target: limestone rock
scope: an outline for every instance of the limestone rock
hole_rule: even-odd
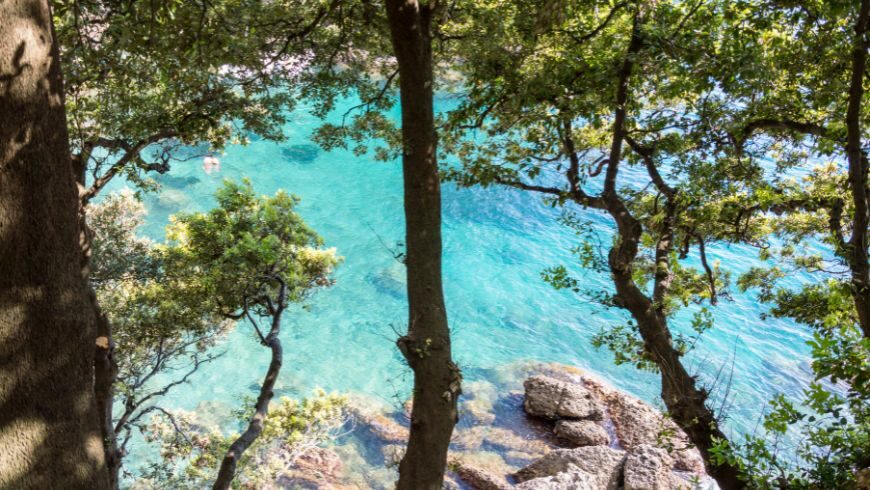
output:
[[[509,486],[505,478],[496,475],[487,471],[465,463],[460,459],[456,459],[451,462],[452,469],[461,480],[474,490],[507,490]]]
[[[537,478],[523,482],[513,488],[519,490],[598,490],[597,481],[595,477],[571,464],[566,471],[552,476]]]
[[[371,435],[385,443],[391,443],[406,444],[408,439],[408,429],[389,417],[380,412],[368,412],[364,409],[352,405],[348,410],[361,428],[371,433]]]
[[[587,420],[560,420],[556,423],[554,431],[557,437],[574,447],[605,445],[609,443],[610,438],[606,430],[599,424],[595,422]]]
[[[525,482],[529,480],[551,476],[566,472],[573,466],[591,475],[596,483],[596,488],[611,490],[616,490],[621,484],[623,469],[626,457],[626,452],[604,446],[587,446],[574,449],[562,449],[554,451],[517,472],[515,476],[518,482]]]
[[[337,482],[343,475],[343,465],[340,457],[333,449],[315,447],[305,452],[293,461],[292,468],[279,474],[276,480],[277,484],[283,488],[318,489],[323,488],[338,488]]]
[[[550,451],[551,447],[541,440],[532,438],[527,438],[508,429],[497,427],[491,427],[486,433],[484,437],[484,443],[503,451],[514,451],[529,454],[533,457],[538,457],[542,456]]]
[[[613,423],[617,437],[623,447],[629,450],[643,444],[658,446],[662,445],[660,434],[667,433],[672,435],[665,438],[664,442],[673,447],[680,448],[690,448],[675,450],[670,455],[673,461],[674,469],[691,472],[698,475],[705,474],[703,460],[697,449],[692,448],[685,433],[670,420],[665,418],[660,412],[640,400],[626,394],[600,384],[586,384],[606,403],[609,415]]]
[[[403,458],[406,451],[406,446],[401,444],[386,444],[380,449],[384,457],[384,464],[389,467],[397,466]]]
[[[474,423],[487,425],[491,424],[495,421],[494,404],[498,398],[499,394],[496,388],[492,383],[485,381],[472,381],[463,385],[463,398],[460,405],[460,412],[462,417],[469,417]]]
[[[554,420],[561,418],[567,418],[601,420],[603,416],[602,408],[590,391],[580,384],[569,383],[545,376],[538,375],[529,378],[524,382],[525,392],[524,408],[527,414],[538,417]]]
[[[659,448],[646,444],[641,444],[631,450],[626,460],[624,472],[624,490],[668,490],[672,487],[671,474],[672,460],[665,449]]]
[[[295,466],[301,471],[310,475],[315,475],[327,479],[336,479],[342,474],[342,462],[338,454],[328,448],[316,447],[306,451],[295,460]]]

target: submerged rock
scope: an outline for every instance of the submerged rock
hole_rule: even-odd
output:
[[[604,445],[609,445],[610,438],[606,430],[599,424],[595,422],[587,420],[560,420],[555,425],[554,432],[559,439],[574,447]]]
[[[166,189],[159,194],[157,198],[157,203],[160,207],[167,208],[178,208],[186,205],[191,201],[188,195],[182,191],[177,189]]]
[[[407,443],[408,435],[408,429],[389,417],[379,412],[369,412],[354,406],[347,408],[357,423],[357,427],[367,431],[374,437],[385,443],[402,444]]]
[[[176,189],[180,189],[200,182],[200,179],[194,176],[180,177],[182,176],[175,176],[168,174],[164,174],[155,177],[155,179],[159,184],[168,186]]]
[[[407,297],[406,288],[406,284],[403,278],[392,269],[386,269],[378,273],[371,273],[366,275],[366,281],[375,287],[379,293],[387,295],[398,300],[402,300]]]
[[[406,451],[406,446],[402,444],[386,444],[381,450],[384,457],[384,462],[387,467],[395,467],[400,463]]]
[[[492,424],[495,420],[494,405],[499,395],[497,389],[493,384],[486,381],[474,381],[463,384],[463,395],[460,407],[461,416],[469,416],[473,423],[487,425]]]
[[[587,473],[594,478],[596,489],[617,490],[621,484],[623,467],[626,459],[626,452],[604,446],[588,446],[574,449],[562,449],[554,451],[517,472],[515,476],[518,482],[525,482],[532,479],[552,476],[570,471],[574,467]]]
[[[464,462],[462,458],[455,458],[450,463],[450,468],[458,477],[462,481],[475,490],[507,490],[510,486],[505,478],[492,473],[484,469],[479,468]]]
[[[280,474],[276,482],[280,488],[329,489],[342,488],[337,482],[343,477],[343,465],[340,457],[336,452],[328,448],[316,447],[306,451],[293,462],[292,468]]]
[[[320,150],[318,146],[311,144],[298,144],[287,147],[281,149],[281,153],[283,157],[291,161],[304,164],[312,163],[318,157]]]
[[[530,415],[552,420],[567,418],[601,420],[603,416],[603,412],[599,403],[585,387],[579,384],[565,382],[546,376],[536,375],[526,380],[524,384],[525,390],[524,410]]]

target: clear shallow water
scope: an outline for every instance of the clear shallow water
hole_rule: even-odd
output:
[[[322,152],[312,146],[307,138],[321,122],[300,109],[285,130],[289,140],[279,144],[263,141],[228,148],[221,158],[221,172],[205,175],[199,159],[175,164],[161,193],[145,197],[149,214],[146,233],[161,240],[168,215],[180,211],[206,210],[214,204],[212,194],[224,178],[250,177],[258,193],[270,194],[282,188],[302,198],[298,211],[345,259],[335,274],[336,285],[313,296],[310,311],[295,310],[288,313],[282,336],[286,358],[278,384],[279,394],[304,395],[317,385],[327,390],[360,392],[397,406],[408,397],[411,378],[394,345],[396,332],[404,329],[406,310],[404,267],[393,258],[390,248],[404,239],[400,164],[379,162],[344,151]],[[659,376],[614,364],[610,352],[593,348],[588,340],[602,327],[626,322],[627,315],[555,290],[540,279],[542,269],[563,263],[584,279],[586,288],[612,289],[608,275],[579,269],[568,250],[578,242],[572,231],[557,223],[559,212],[543,204],[539,196],[506,189],[458,189],[448,183],[443,191],[445,292],[457,359],[468,381],[486,377],[490,369],[523,359],[560,362],[592,371],[619,387],[659,407]],[[705,335],[688,358],[689,366],[707,380],[722,372],[719,383],[724,387],[730,377],[728,430],[739,434],[754,430],[768,398],[777,391],[797,395],[811,377],[806,330],[788,321],[759,318],[765,309],[752,294],[736,294],[713,309],[717,327]],[[166,408],[194,409],[203,402],[238,405],[238,397],[255,393],[268,364],[268,351],[255,342],[249,326],[242,324],[220,346],[227,354],[200,369],[188,385],[177,388],[161,403]],[[736,274],[755,263],[755,251],[745,247],[709,247],[708,254]],[[675,330],[689,333],[691,311],[683,311],[672,324]],[[139,445],[128,462],[135,469],[150,451]],[[605,217],[588,213],[606,238],[610,223]]]

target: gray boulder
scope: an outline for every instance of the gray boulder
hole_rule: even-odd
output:
[[[608,445],[610,438],[606,430],[599,424],[595,422],[587,420],[559,420],[555,425],[554,431],[557,437],[568,444],[574,447],[604,445]]]
[[[643,444],[631,449],[626,459],[624,473],[624,490],[669,490],[672,486],[671,468],[674,462],[666,450],[647,444]]]
[[[604,446],[587,446],[574,449],[562,449],[551,452],[535,462],[519,471],[514,475],[517,481],[521,483],[534,479],[548,477],[567,472],[574,466],[594,477],[596,489],[617,490],[621,485],[626,452]]]
[[[534,416],[552,420],[563,418],[601,420],[603,416],[603,411],[599,403],[585,387],[579,384],[565,382],[546,376],[537,375],[529,378],[524,382],[525,392],[524,408],[527,414]]]

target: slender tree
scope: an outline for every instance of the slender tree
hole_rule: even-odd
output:
[[[398,347],[414,373],[414,389],[409,444],[399,467],[398,489],[418,490],[442,488],[449,444],[453,429],[458,419],[457,400],[460,394],[461,374],[452,359],[450,334],[442,287],[441,199],[433,102],[433,73],[431,24],[439,6],[435,0],[423,5],[416,0],[386,0],[386,7],[394,53],[397,61],[400,85],[402,152],[407,253],[406,258],[409,311],[407,334],[398,339]]]
[[[478,42],[457,48],[465,62],[461,69],[467,77],[468,100],[454,112],[452,125],[462,136],[449,142],[464,165],[447,170],[460,184],[504,185],[544,195],[555,205],[603,211],[613,226],[612,244],[603,258],[591,239],[574,250],[584,263],[610,273],[615,292],[592,291],[586,296],[629,312],[631,322],[599,333],[595,343],[611,346],[620,362],[629,362],[660,373],[662,398],[669,414],[703,456],[708,471],[722,489],[740,489],[745,484],[736,465],[713,458],[713,449],[726,438],[710,396],[710,388],[699,383],[682,359],[692,343],[673,332],[674,314],[681,305],[717,301],[725,276],[706,259],[706,243],[715,236],[702,213],[706,195],[720,191],[725,182],[700,169],[717,167],[707,152],[710,131],[697,116],[717,108],[717,96],[699,73],[699,54],[711,49],[719,17],[706,1],[688,5],[682,2],[609,2],[605,9],[596,2],[568,1],[547,3],[533,10],[523,1],[483,5],[470,15],[476,22],[459,23],[449,35],[473,37]],[[586,291],[582,280],[572,277],[563,266],[548,270],[544,277],[558,288]],[[710,316],[701,308],[692,324],[699,334],[711,326]],[[695,246],[704,272],[681,263]],[[466,130],[483,131],[490,141],[486,144],[466,139]],[[583,220],[570,213],[565,222],[583,231]],[[498,23],[501,27],[481,28]]]
[[[93,348],[96,337],[95,320],[81,266],[79,200],[70,155],[60,60],[48,1],[7,1],[0,4],[0,149],[0,319],[0,396],[0,440],[4,449],[0,461],[0,485],[4,488],[108,488],[108,483],[93,388]]]
[[[271,197],[257,197],[249,181],[237,184],[228,181],[215,195],[220,206],[206,213],[176,215],[169,229],[170,244],[162,248],[166,277],[162,280],[179,289],[187,289],[190,297],[215,306],[216,314],[227,318],[248,321],[261,344],[271,350],[270,362],[245,430],[226,447],[214,485],[215,490],[229,488],[245,451],[257,440],[263,431],[276,384],[283,362],[283,352],[280,336],[282,319],[291,305],[306,300],[316,288],[332,285],[330,274],[338,261],[334,249],[321,249],[322,240],[293,209],[299,200],[282,191]],[[268,319],[268,327],[261,328],[258,318]]]

